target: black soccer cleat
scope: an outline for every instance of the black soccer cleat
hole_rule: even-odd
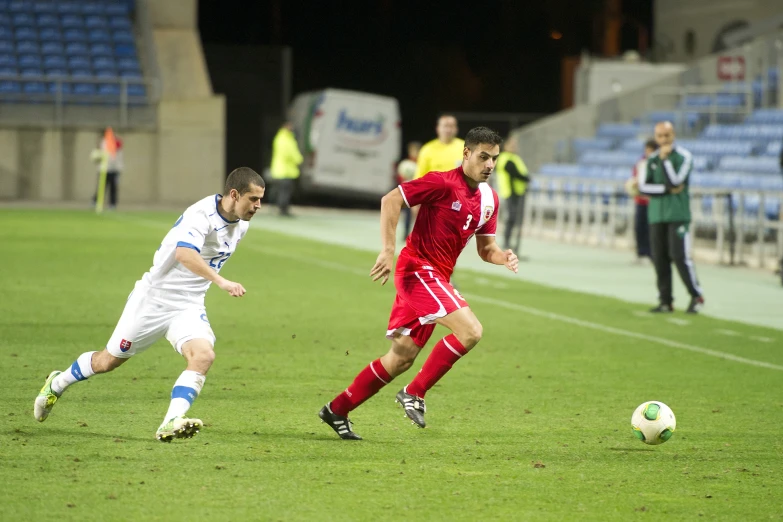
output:
[[[400,404],[404,409],[406,416],[420,428],[426,428],[426,423],[424,419],[424,415],[426,412],[426,408],[424,399],[407,393],[405,387],[396,394],[396,402]]]
[[[672,313],[673,311],[673,306],[670,304],[666,304],[662,303],[657,306],[649,310],[650,313]]]
[[[352,440],[362,440],[362,437],[352,431],[352,424],[348,417],[344,417],[336,414],[331,410],[329,402],[322,408],[318,414],[322,421],[330,426],[338,435],[341,439]]]
[[[690,303],[685,313],[694,314],[698,314],[702,307],[704,306],[705,302],[704,298],[702,296],[698,296],[692,298]]]

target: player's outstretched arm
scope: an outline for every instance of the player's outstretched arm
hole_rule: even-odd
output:
[[[498,265],[503,265],[514,273],[518,273],[518,259],[511,249],[503,251],[496,242],[494,236],[484,236],[478,235],[476,238],[477,248],[479,256],[486,262]]]
[[[232,297],[240,297],[246,293],[244,288],[241,284],[227,280],[214,271],[195,250],[185,247],[177,247],[175,256],[176,260],[186,268],[195,274],[214,283],[223,290],[228,292]]]
[[[381,201],[381,231],[382,249],[370,274],[374,281],[381,279],[384,286],[390,276],[393,266],[396,241],[396,234],[397,226],[402,207],[405,203],[403,196],[399,189],[395,188],[384,196]]]

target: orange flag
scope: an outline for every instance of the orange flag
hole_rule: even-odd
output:
[[[107,127],[104,135],[104,139],[106,151],[110,156],[112,158],[116,157],[117,147],[117,141],[115,136],[111,127]]]

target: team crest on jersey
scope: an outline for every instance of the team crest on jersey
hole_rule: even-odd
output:
[[[119,345],[120,349],[122,352],[126,352],[131,348],[132,344],[132,342],[124,339],[122,339]]]
[[[493,211],[493,206],[486,206],[484,209],[484,221],[488,221],[492,215]]]
[[[454,202],[453,201],[451,208],[452,210],[459,211],[461,210],[461,206],[462,206],[459,200],[458,200]]]

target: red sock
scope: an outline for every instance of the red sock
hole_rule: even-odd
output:
[[[349,387],[335,398],[331,403],[331,410],[336,414],[342,416],[347,416],[349,412],[355,409],[364,402],[371,397],[392,380],[391,377],[381,363],[380,358],[371,363],[360,372]]]
[[[436,344],[420,371],[413,380],[406,388],[407,393],[423,398],[428,390],[438,382],[467,351],[452,333]]]

